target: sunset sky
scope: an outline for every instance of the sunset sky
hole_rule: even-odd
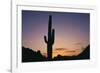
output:
[[[90,14],[88,13],[74,13],[68,12],[70,13],[66,12],[65,13],[63,12],[50,12],[38,11],[34,11],[22,10],[22,45],[27,48],[31,48],[31,49],[36,51],[39,50],[43,53],[42,54],[46,55],[47,51],[47,45],[44,41],[44,35],[48,36],[47,35],[48,31],[48,23],[49,15],[52,15],[52,28],[56,29],[55,30],[55,41],[53,47],[53,57],[58,55],[58,54],[66,56],[70,56],[77,55],[81,52],[82,52],[82,48],[86,47],[90,42],[89,41],[90,37],[89,39],[90,27],[89,29],[90,25]]]

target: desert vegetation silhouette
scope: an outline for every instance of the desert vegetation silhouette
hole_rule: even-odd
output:
[[[55,37],[55,29],[52,28],[52,17],[53,16],[49,15],[48,28],[48,32],[47,36],[48,34],[47,38],[45,34],[44,39],[44,40],[47,45],[47,57],[43,55],[42,54],[40,50],[36,51],[33,50],[29,48],[24,48],[26,47],[22,46],[22,62],[34,62],[49,61],[58,61],[63,60],[61,61],[66,60],[75,60],[86,59],[90,59],[90,45],[89,45],[86,47],[85,47],[83,52],[77,56],[65,56],[57,55],[56,57],[52,58],[52,51],[53,47],[52,49],[54,43]]]
[[[47,45],[47,57],[48,55],[47,59],[49,60],[52,60],[52,47],[54,43],[55,37],[55,29],[52,29],[52,16],[51,15],[49,16],[48,29],[48,41],[46,36],[44,36],[44,40]]]

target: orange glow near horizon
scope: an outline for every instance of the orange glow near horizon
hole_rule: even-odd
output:
[[[57,48],[52,51],[53,53],[52,54],[52,58],[53,58],[59,55],[64,56],[75,56],[79,55],[82,51],[82,49],[73,49],[61,48]],[[43,56],[44,55],[46,57],[47,57],[47,53],[46,52],[44,53],[45,52],[41,52]]]
[[[56,48],[53,52],[53,58],[57,56],[57,55],[66,56],[76,56],[78,55],[83,51],[80,49],[73,50],[67,49],[62,50],[64,49],[60,50],[57,49],[56,51]]]

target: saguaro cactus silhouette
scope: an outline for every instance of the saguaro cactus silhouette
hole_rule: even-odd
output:
[[[55,34],[55,30],[53,29],[52,28],[52,17],[53,16],[49,15],[48,28],[48,41],[46,36],[44,36],[44,39],[45,43],[47,43],[47,50],[48,60],[52,60],[52,47],[54,43]]]

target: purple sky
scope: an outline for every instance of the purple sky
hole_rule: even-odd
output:
[[[68,12],[70,13],[64,12],[66,13],[62,12],[50,12],[38,11],[34,11],[22,10],[22,45],[25,47],[30,48],[34,50],[41,50],[41,52],[46,52],[47,47],[45,46],[47,45],[44,41],[44,35],[48,36],[47,35],[48,23],[49,15],[52,15],[52,28],[56,29],[55,30],[55,42],[53,46],[53,49],[58,48],[62,48],[75,49],[79,49],[83,47],[86,47],[89,43],[89,35],[90,27],[89,29],[90,25],[90,14],[88,13],[72,13]]]

